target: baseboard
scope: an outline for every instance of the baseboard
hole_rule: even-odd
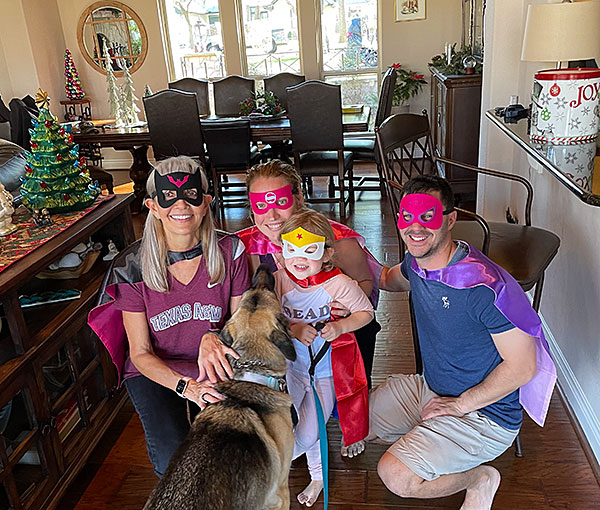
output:
[[[558,390],[567,410],[569,416],[596,477],[600,484],[600,420],[594,411],[562,351],[542,315],[540,314],[545,336],[550,348],[553,359],[557,369],[558,381]]]

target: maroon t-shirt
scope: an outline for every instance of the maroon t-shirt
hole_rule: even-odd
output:
[[[201,337],[211,328],[221,328],[229,315],[230,298],[240,296],[250,285],[247,261],[243,244],[236,236],[228,236],[219,240],[219,245],[223,253],[225,264],[225,277],[222,284],[211,285],[206,264],[201,260],[196,274],[187,285],[180,283],[169,272],[168,277],[170,291],[164,293],[155,291],[147,287],[143,281],[135,284],[121,284],[117,285],[115,306],[118,310],[132,312],[144,312],[147,318],[152,346],[155,354],[171,368],[186,376],[197,378],[199,370],[197,361]],[[123,380],[140,374],[132,362],[128,353],[123,372]]]

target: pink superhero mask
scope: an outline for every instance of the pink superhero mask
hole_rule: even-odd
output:
[[[406,194],[401,200],[397,225],[399,229],[404,229],[416,222],[426,228],[433,230],[439,229],[443,223],[443,216],[452,212],[454,208],[444,211],[441,201],[435,197],[431,195],[423,193]]]
[[[284,210],[290,208],[293,204],[293,196],[291,186],[290,184],[278,189],[262,193],[249,193],[249,198],[253,212],[260,215],[264,214],[270,209],[275,208]]]

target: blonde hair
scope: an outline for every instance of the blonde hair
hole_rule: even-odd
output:
[[[149,213],[146,219],[140,250],[142,277],[145,284],[150,288],[159,292],[168,292],[168,249],[163,225],[160,219]],[[203,256],[210,278],[210,284],[222,283],[225,276],[225,265],[223,255],[218,243],[211,211],[209,206],[199,226],[200,238],[202,242]],[[176,172],[195,174],[198,170],[201,174],[202,190],[205,194],[208,190],[208,182],[203,169],[197,161],[185,156],[170,157],[159,162],[150,173],[146,183],[146,190],[150,197],[156,192],[154,177],[154,171],[164,176]]]
[[[293,196],[300,196],[301,179],[296,170],[292,165],[283,162],[279,160],[272,160],[266,163],[260,163],[255,165],[246,172],[246,186],[249,192],[252,182],[256,179],[261,177],[266,178],[273,178],[282,177],[290,184]]]
[[[320,235],[325,237],[325,244],[326,252],[329,256],[329,259],[323,263],[323,270],[328,271],[332,269],[335,265],[333,260],[334,250],[335,235],[328,219],[320,213],[314,210],[306,208],[301,208],[290,217],[283,225],[280,232],[280,240],[282,235],[286,234],[293,231],[297,228],[301,227],[315,235]]]

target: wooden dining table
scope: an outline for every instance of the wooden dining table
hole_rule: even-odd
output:
[[[134,159],[129,171],[134,187],[135,200],[132,204],[132,212],[139,213],[142,207],[142,202],[145,195],[145,184],[152,167],[148,160],[147,151],[151,143],[150,133],[147,126],[135,128],[115,128],[103,121],[95,123],[95,130],[83,132],[72,131],[74,142],[78,144],[98,144],[102,147],[111,147],[117,150],[128,150]],[[268,143],[275,143],[291,139],[291,128],[289,118],[284,117],[276,119],[256,121],[251,118],[251,138],[253,142]],[[361,113],[342,113],[343,129],[346,133],[367,131],[370,117],[370,107],[364,106]],[[201,124],[223,120],[231,120],[233,119],[214,116],[208,116],[201,119]]]

